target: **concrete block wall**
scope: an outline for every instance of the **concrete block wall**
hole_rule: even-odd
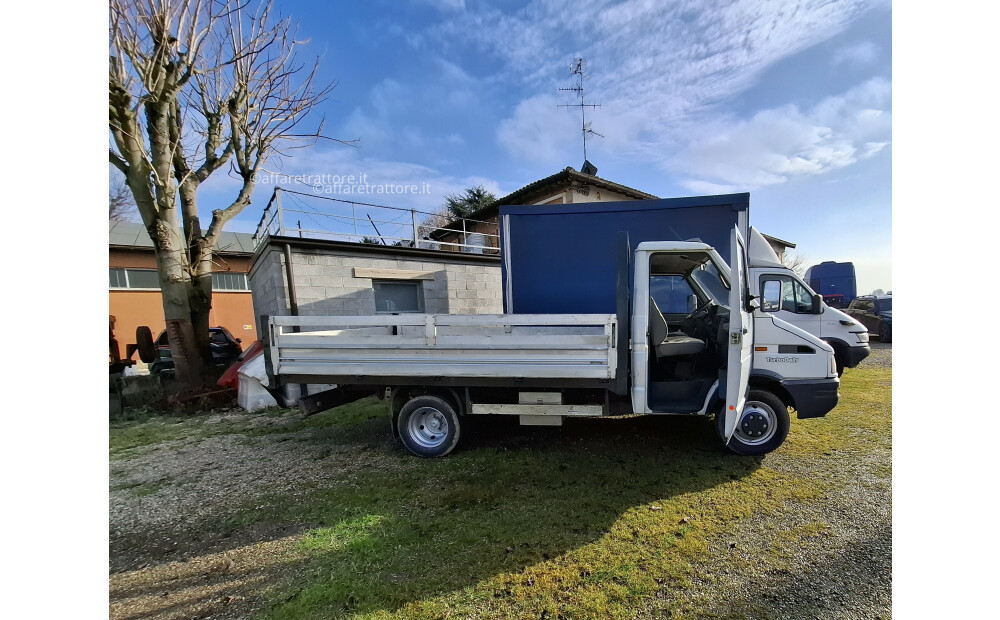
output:
[[[498,262],[485,263],[456,259],[455,254],[442,252],[442,261],[426,255],[418,256],[394,255],[388,248],[383,256],[369,252],[357,253],[341,244],[330,248],[292,247],[292,266],[296,299],[300,315],[362,316],[375,314],[375,301],[372,278],[354,276],[354,268],[386,269],[431,272],[434,279],[420,279],[425,313],[432,314],[502,314],[501,268]],[[263,250],[256,259],[249,276],[256,314],[290,315],[283,252],[277,245]]]
[[[253,301],[255,320],[258,334],[263,334],[262,327],[259,323],[261,314],[266,314],[272,316],[290,315],[287,293],[284,276],[284,256],[278,249],[270,248],[265,250],[254,262],[248,275],[248,279]]]
[[[375,313],[375,302],[372,278],[354,276],[354,268],[392,269],[433,273],[433,279],[420,280],[425,312],[431,314],[465,314],[502,313],[501,280],[499,265],[476,265],[392,257],[334,255],[320,250],[297,249],[292,252],[296,297],[301,315],[370,315]]]

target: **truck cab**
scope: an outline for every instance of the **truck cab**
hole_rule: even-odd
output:
[[[724,400],[717,417],[719,433],[730,448],[743,454],[766,453],[782,442],[788,430],[787,407],[795,408],[800,418],[823,416],[836,405],[839,385],[831,346],[816,336],[787,323],[772,314],[757,313],[759,303],[750,293],[750,275],[745,244],[738,230],[732,230],[732,270],[712,247],[696,242],[641,242],[635,251],[632,312],[631,377],[632,410],[636,413],[663,414],[708,414]]]
[[[852,317],[837,309],[830,306],[795,273],[782,264],[770,245],[758,231],[751,227],[749,244],[750,286],[751,294],[760,302],[755,314],[759,317],[773,316],[820,338],[833,348],[837,365],[838,375],[842,375],[845,368],[854,368],[871,353],[867,328]]]

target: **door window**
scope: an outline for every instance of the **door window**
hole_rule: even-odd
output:
[[[782,310],[794,313],[807,314],[812,314],[812,293],[793,278],[787,276],[767,275],[761,277],[761,285],[763,296],[762,310],[772,312]]]

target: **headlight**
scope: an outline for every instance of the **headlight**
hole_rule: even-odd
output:
[[[837,374],[837,370],[836,363],[834,355],[830,355],[830,363],[831,369],[830,367],[831,376],[836,376]]]
[[[855,321],[851,320],[846,320],[842,319],[838,322],[844,326],[849,326],[847,327],[853,326],[859,324]]]

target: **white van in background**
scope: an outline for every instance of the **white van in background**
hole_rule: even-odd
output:
[[[870,354],[869,335],[866,327],[841,311],[827,306],[820,295],[811,290],[800,277],[782,264],[770,245],[758,231],[751,226],[748,251],[751,294],[759,301],[760,307],[755,311],[759,316],[772,315],[820,338],[833,347],[839,375],[844,369],[855,367]]]

